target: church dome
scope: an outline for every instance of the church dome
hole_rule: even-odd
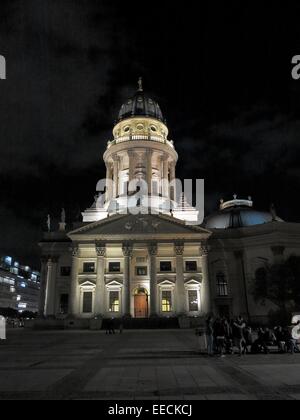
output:
[[[277,221],[278,222],[283,222],[283,220],[278,217],[274,208],[269,212],[258,211],[253,208],[253,203],[250,196],[248,200],[239,200],[235,195],[234,200],[227,202],[221,201],[221,205],[219,211],[207,217],[204,222],[204,227],[208,229],[229,229],[249,227],[261,225]]]
[[[146,117],[153,118],[165,123],[165,121],[162,112],[158,103],[146,95],[143,90],[142,83],[142,78],[139,81],[139,88],[135,95],[124,103],[121,108],[118,117],[118,122],[129,118],[136,117]]]

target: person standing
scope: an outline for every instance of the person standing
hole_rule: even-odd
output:
[[[241,356],[243,355],[245,351],[245,347],[244,330],[246,327],[246,325],[242,317],[239,317],[233,325],[234,327],[234,339],[236,347],[238,347],[239,351],[239,355]]]
[[[245,328],[243,333],[244,335],[244,346],[246,354],[248,354],[252,351],[251,350],[253,343],[253,337],[252,330],[250,326],[249,326]]]
[[[220,355],[221,358],[226,357],[224,356],[225,350],[225,334],[226,336],[225,324],[224,319],[218,319],[214,325],[214,338],[215,336],[217,350]]]
[[[208,355],[212,357],[214,354],[214,335],[213,318],[211,317],[209,317],[206,322],[206,329],[207,343],[207,347]]]

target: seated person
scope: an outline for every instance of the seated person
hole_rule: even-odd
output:
[[[284,332],[282,327],[277,327],[275,330],[276,343],[278,347],[279,352],[281,353],[285,353],[286,351],[286,345]]]

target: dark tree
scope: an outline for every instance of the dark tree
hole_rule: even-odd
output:
[[[10,308],[0,308],[0,315],[6,317],[13,318],[17,318],[19,314],[17,310]]]
[[[269,265],[267,264],[263,267],[257,270],[256,273],[254,287],[254,296],[256,301],[262,302],[268,299],[269,300],[278,306],[279,310],[282,314],[288,315],[289,312],[300,309],[300,257],[292,256],[289,259],[280,264]]]

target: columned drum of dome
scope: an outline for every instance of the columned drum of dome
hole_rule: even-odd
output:
[[[104,160],[107,170],[107,181],[105,199],[101,203],[100,208],[98,202],[84,212],[83,216],[84,222],[94,222],[104,219],[109,215],[138,209],[149,209],[151,212],[172,215],[181,220],[192,222],[198,222],[198,211],[187,203],[183,203],[177,196],[176,171],[178,157],[173,140],[168,139],[169,131],[159,105],[145,94],[140,80],[138,90],[135,95],[123,104],[118,115],[118,120],[113,129],[113,139],[108,141],[107,148],[104,154]],[[147,191],[142,191],[138,194],[137,182],[147,187]]]

